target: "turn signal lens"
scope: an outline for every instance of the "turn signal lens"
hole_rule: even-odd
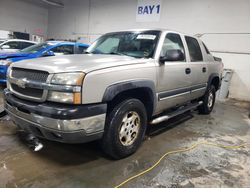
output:
[[[73,103],[76,104],[81,104],[81,93],[74,93],[73,96]]]

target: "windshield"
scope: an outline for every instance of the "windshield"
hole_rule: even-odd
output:
[[[139,58],[152,58],[154,54],[156,48],[160,33],[160,31],[144,31],[142,32],[123,32],[113,33],[107,34],[102,36],[98,39],[88,48],[86,52],[88,53],[101,54],[106,54],[125,55],[134,57]]]
[[[52,45],[48,43],[38,43],[40,44],[33,45],[29,47],[25,48],[21,50],[20,51],[20,52],[29,53],[35,53],[42,50],[47,48],[48,47]]]

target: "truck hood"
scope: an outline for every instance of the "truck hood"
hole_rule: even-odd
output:
[[[77,54],[75,55],[69,55],[59,56],[40,58],[18,62],[12,65],[14,67],[47,71],[47,72],[52,73],[69,72],[82,71],[86,73],[96,70],[103,69],[111,67],[120,66],[138,63],[143,63],[147,62],[147,59],[139,59],[127,56],[113,55],[90,54]]]
[[[29,56],[29,53],[15,52],[3,52],[1,53],[0,54],[0,59],[7,59],[14,58],[25,57]]]

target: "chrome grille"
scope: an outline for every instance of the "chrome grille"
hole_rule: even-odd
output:
[[[33,82],[41,84],[46,82],[48,78],[49,74],[48,72],[36,70],[19,68],[14,67],[11,69],[11,73],[10,77],[17,80],[18,81],[16,82],[10,80],[10,86],[11,90],[17,97],[21,97],[27,99],[38,101],[42,101],[46,99],[45,98],[46,90],[41,89],[33,87],[32,85],[25,85],[27,84],[21,85],[17,82],[19,81],[28,82]]]
[[[35,70],[29,69],[17,68],[13,67],[12,70],[11,76],[14,78],[22,79],[25,78],[28,80],[40,82],[44,82],[45,83],[47,79],[49,74],[48,72]]]

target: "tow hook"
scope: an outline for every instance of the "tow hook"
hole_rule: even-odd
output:
[[[30,148],[34,151],[40,151],[43,147],[43,145],[38,138],[33,135],[34,134],[28,133],[25,138],[25,140]]]

